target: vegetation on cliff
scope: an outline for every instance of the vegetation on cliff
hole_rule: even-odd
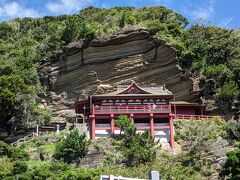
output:
[[[83,10],[78,14],[53,17],[14,19],[10,21],[0,23],[0,121],[12,125],[22,125],[28,127],[34,127],[37,123],[44,124],[51,119],[51,111],[39,105],[39,96],[46,91],[42,86],[37,71],[40,63],[57,54],[58,50],[62,49],[70,42],[84,38],[89,40],[108,37],[117,32],[141,29],[146,29],[153,35],[158,37],[176,48],[180,64],[186,75],[196,78],[213,80],[216,86],[209,96],[214,96],[224,107],[226,111],[230,109],[232,101],[239,98],[240,93],[240,36],[238,31],[212,26],[207,26],[196,24],[186,29],[189,21],[181,15],[163,7],[144,7],[139,9],[132,7],[119,7],[104,9],[90,7]],[[18,148],[0,142],[0,179],[56,179],[56,173],[59,179],[97,179],[101,173],[146,178],[149,170],[153,169],[159,171],[164,179],[196,179],[209,178],[215,173],[220,173],[220,169],[215,170],[212,166],[219,166],[216,162],[222,154],[211,156],[214,152],[224,147],[224,143],[228,145],[227,139],[232,145],[239,146],[240,136],[240,127],[239,122],[231,122],[227,123],[217,120],[202,122],[187,122],[175,121],[176,132],[175,139],[183,148],[182,154],[173,156],[155,149],[155,143],[151,140],[148,132],[141,134],[136,134],[136,128],[129,126],[129,119],[125,117],[125,121],[116,121],[116,125],[126,132],[118,139],[110,139],[114,142],[108,146],[117,146],[116,153],[106,154],[104,165],[93,169],[75,168],[72,163],[77,163],[72,160],[78,158],[79,162],[87,153],[89,143],[84,136],[79,135],[76,131],[71,133],[64,138],[63,135],[52,135],[36,138],[23,144]],[[220,175],[234,178],[238,178],[239,172],[239,149],[227,154],[228,159]],[[102,146],[94,142],[92,145],[98,149]]]
[[[72,162],[78,160],[78,158],[83,158],[86,154],[88,151],[89,146],[91,142],[89,139],[88,141],[85,134],[81,135],[79,133],[78,129],[73,129],[66,137],[66,138],[60,141],[56,146],[56,150],[54,156],[55,158],[59,160],[63,160],[65,162]]]
[[[0,109],[0,115],[1,121],[8,122],[12,124],[22,124],[26,126],[33,126],[37,123],[46,123],[51,117],[50,111],[38,106],[38,97],[44,90],[41,86],[37,72],[37,68],[41,62],[53,55],[59,50],[69,43],[77,39],[87,38],[90,39],[107,37],[120,30],[147,29],[150,33],[163,39],[168,43],[176,47],[181,65],[185,72],[195,77],[204,76],[215,79],[218,90],[215,95],[223,102],[226,102],[229,107],[233,99],[239,98],[239,82],[240,66],[239,62],[240,50],[239,45],[240,39],[239,34],[233,30],[224,29],[219,27],[209,26],[194,25],[187,29],[185,28],[189,21],[181,15],[163,7],[145,7],[137,9],[133,7],[119,7],[104,9],[89,7],[83,10],[78,14],[53,17],[48,16],[41,18],[32,18],[14,19],[10,21],[0,23]]]
[[[229,110],[232,104],[232,101],[238,99],[240,96],[239,90],[240,88],[239,80],[240,76],[240,36],[236,31],[232,30],[224,29],[219,27],[213,26],[203,26],[195,25],[186,31],[182,38],[186,49],[180,56],[180,61],[181,65],[185,70],[188,73],[193,77],[200,77],[209,79],[213,79],[217,88],[217,92],[215,92],[215,96],[217,97],[220,102],[227,106],[226,110]]]
[[[190,121],[186,123],[179,121],[175,121],[176,140],[182,149],[181,153],[177,149],[175,154],[163,150],[159,147],[155,149],[147,146],[153,147],[151,142],[147,142],[143,145],[143,141],[150,140],[148,136],[138,139],[139,135],[135,133],[127,136],[123,135],[120,137],[103,139],[97,140],[90,145],[89,149],[92,149],[92,154],[89,154],[89,158],[105,147],[104,156],[104,163],[96,165],[93,161],[88,161],[88,167],[92,164],[94,168],[86,168],[78,165],[89,152],[83,151],[79,155],[74,161],[69,161],[65,162],[57,160],[54,154],[59,151],[59,144],[69,143],[69,145],[62,146],[62,152],[69,152],[70,155],[81,146],[81,149],[88,149],[88,143],[86,143],[84,136],[77,134],[75,130],[68,133],[62,132],[59,134],[47,134],[19,144],[19,147],[12,147],[0,141],[0,165],[1,169],[0,176],[1,179],[91,179],[99,179],[100,174],[113,174],[119,176],[147,178],[149,170],[155,170],[159,171],[163,179],[210,179],[217,178],[219,173],[223,176],[231,178],[238,178],[239,172],[239,150],[230,151],[234,148],[226,140],[228,138],[230,143],[234,143],[234,140],[238,140],[236,136],[227,134],[229,130],[229,123],[216,119],[205,121]],[[134,154],[132,161],[140,163],[129,164],[125,161],[129,158],[129,154]],[[146,158],[150,154],[152,154],[151,158],[142,160],[141,152]],[[125,128],[132,132],[132,125],[126,125]],[[130,139],[134,145],[129,148],[127,143]],[[228,159],[225,165],[221,160],[226,157]],[[233,134],[237,133],[237,128],[232,128]],[[218,167],[221,162],[224,167],[222,170]],[[226,156],[224,156],[226,151],[229,151]],[[102,142],[108,142],[106,145]],[[105,148],[111,148],[108,150]]]
[[[223,168],[223,169],[220,174],[221,177],[229,177],[230,175],[231,179],[235,180],[236,178],[236,180],[240,178],[240,149],[236,149],[238,150],[234,150],[227,153],[227,156],[228,158]]]

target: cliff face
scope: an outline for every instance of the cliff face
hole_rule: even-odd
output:
[[[166,84],[166,87],[176,95],[176,99],[181,100],[194,101],[195,97],[190,92],[192,88],[192,80],[181,77],[181,68],[179,67],[176,55],[176,50],[172,47],[168,46],[165,42],[158,38],[151,36],[146,30],[138,30],[136,31],[122,32],[106,39],[94,40],[87,40],[71,43],[61,52],[60,52],[54,57],[47,61],[40,67],[39,72],[42,81],[48,91],[67,95],[67,99],[72,101],[85,98],[91,94],[99,94],[114,91],[117,84],[130,84],[133,80],[140,85],[150,86]]]

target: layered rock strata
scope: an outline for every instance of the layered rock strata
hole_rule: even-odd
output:
[[[69,100],[73,101],[86,98],[88,95],[104,93],[116,90],[116,86],[120,84],[129,84],[134,80],[138,85],[151,86],[156,86],[165,84],[168,89],[173,92],[178,100],[194,101],[195,97],[191,94],[192,86],[192,81],[182,77],[181,72],[176,55],[176,50],[172,47],[168,45],[162,40],[160,38],[154,37],[144,30],[137,30],[135,31],[122,32],[105,39],[95,40],[87,40],[70,43],[65,49],[40,66],[39,71],[40,76],[43,83],[49,91],[53,91],[57,94],[66,93]]]

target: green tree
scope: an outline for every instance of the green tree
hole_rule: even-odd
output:
[[[3,156],[8,156],[6,157],[10,158],[15,161],[20,160],[22,161],[29,160],[29,155],[25,151],[21,149],[16,147],[12,147],[2,141],[0,141],[0,157]]]
[[[225,176],[229,177],[230,175],[230,179],[235,180],[236,180],[240,179],[240,149],[236,149],[238,150],[234,150],[227,153],[227,156],[228,158],[220,174],[221,177],[227,177]]]
[[[1,23],[0,24],[0,36],[1,38],[5,38],[10,34],[11,34],[13,30],[11,26],[5,22]]]
[[[122,130],[123,131],[128,127],[131,125],[131,119],[126,115],[120,115],[116,121],[114,121],[114,126],[120,128],[120,135],[122,134]]]
[[[239,97],[240,96],[239,91],[238,85],[233,81],[231,81],[224,83],[224,84],[219,90],[219,94],[218,92],[219,97],[225,100],[229,100],[231,101]]]
[[[156,150],[158,147],[158,142],[155,142],[153,138],[151,136],[149,131],[146,131],[142,133],[137,133],[137,127],[131,124],[131,120],[129,117],[125,116],[120,116],[116,121],[115,126],[118,127],[124,131],[121,142],[119,145],[120,149],[122,150],[123,154],[126,159],[126,164],[129,166],[133,166],[148,162],[154,161],[156,157]]]
[[[21,174],[27,172],[28,168],[27,164],[25,162],[19,161],[15,161],[13,164],[13,173],[14,175]]]
[[[91,142],[89,139],[88,141],[85,134],[80,135],[78,129],[73,129],[69,134],[56,145],[56,150],[54,156],[57,159],[61,159],[68,163],[72,162],[77,158],[83,158],[86,154],[88,150],[89,146]]]
[[[226,128],[228,138],[232,140],[240,141],[240,122],[234,121],[230,121],[232,122],[229,122]]]
[[[122,28],[125,26],[126,17],[126,13],[124,11],[120,17],[119,23],[119,27]]]

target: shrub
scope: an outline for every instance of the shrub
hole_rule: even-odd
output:
[[[240,122],[232,121],[233,122],[229,122],[226,128],[227,132],[227,135],[229,139],[234,140],[240,141]]]
[[[27,164],[25,162],[19,161],[15,161],[13,164],[13,173],[14,175],[19,174],[21,174],[27,172],[28,168]]]
[[[13,165],[11,161],[10,163],[10,159],[0,158],[0,179],[2,179],[8,176],[11,176],[12,174]]]
[[[193,154],[198,152],[204,149],[206,150],[208,146],[208,144],[207,146],[208,140],[213,140],[219,137],[225,136],[225,129],[226,123],[218,118],[217,117],[215,118],[210,120],[202,121],[197,121],[189,120],[191,121],[186,121],[178,120],[180,121],[175,121],[174,126],[175,124],[175,140],[179,140],[181,139],[187,141],[189,144],[189,149],[188,147],[189,152],[193,153]]]
[[[32,180],[31,175],[29,172],[25,172],[27,173],[23,173],[19,175],[18,176],[18,180]]]
[[[153,162],[142,164],[138,166],[128,167],[118,166],[112,167],[114,166],[106,166],[102,168],[102,174],[113,174],[117,176],[135,177],[138,178],[148,179],[148,175],[149,171],[154,170],[158,171],[161,175],[162,179],[178,179],[182,180],[193,179],[204,179],[203,175],[202,177],[200,173],[200,172],[195,170],[193,167],[189,166],[182,165],[181,160],[181,159],[175,156],[170,155],[163,157],[160,155],[158,156],[162,159]]]
[[[6,142],[0,141],[0,156],[5,155],[9,154],[8,153],[8,146],[9,148],[8,144],[4,143]]]
[[[120,149],[122,150],[123,154],[126,159],[126,163],[128,166],[132,166],[139,165],[139,164],[153,161],[156,157],[156,152],[157,144],[151,136],[149,131],[145,131],[144,133],[137,133],[137,127],[131,124],[131,120],[129,117],[125,116],[120,116],[115,122],[115,126],[120,128],[120,129],[124,130],[124,134],[123,134],[121,142],[119,145]]]
[[[227,65],[221,64],[217,65],[213,65],[209,66],[205,69],[205,72],[204,72],[206,76],[211,77],[219,77],[221,75],[225,74],[229,74],[229,69],[225,66]]]
[[[80,135],[78,130],[77,129],[73,129],[66,137],[66,138],[61,140],[56,146],[56,149],[54,157],[57,159],[63,159],[65,163],[66,162],[70,163],[71,162],[76,158],[83,158],[86,154],[88,150],[90,143],[91,143],[89,139],[88,141],[85,134],[81,135]]]
[[[49,169],[48,165],[44,163],[45,164],[43,164],[39,166],[34,167],[31,171],[32,172],[29,172],[31,176],[32,179],[47,179],[54,176],[54,172],[51,172]]]
[[[231,81],[227,82],[220,88],[218,92],[218,96],[224,100],[229,101],[231,101],[237,98],[237,96],[238,98],[240,94],[239,92],[239,88],[237,84],[237,83],[234,82],[234,81]]]
[[[23,150],[19,148],[9,146],[9,145],[1,141],[0,142],[0,156],[7,156],[8,158],[12,158],[12,160],[27,160],[29,159],[29,155]]]
[[[168,30],[168,28],[166,24],[165,23],[161,23],[159,20],[156,20],[152,21],[146,21],[145,24],[147,25],[145,25],[150,33],[152,34],[156,34],[158,32],[165,33],[165,34],[169,33]]]
[[[235,180],[240,179],[240,149],[236,149],[238,150],[234,150],[227,153],[227,156],[228,158],[220,174],[221,178],[222,177],[230,176],[231,178],[231,179]]]
[[[89,169],[79,168],[75,170],[70,170],[65,173],[62,177],[59,178],[63,180],[68,179],[73,179],[88,180],[92,180],[99,179],[99,178],[101,171],[98,169]]]
[[[9,151],[8,157],[13,159],[14,160],[29,160],[29,155],[23,150],[15,147],[11,147],[10,146]]]

